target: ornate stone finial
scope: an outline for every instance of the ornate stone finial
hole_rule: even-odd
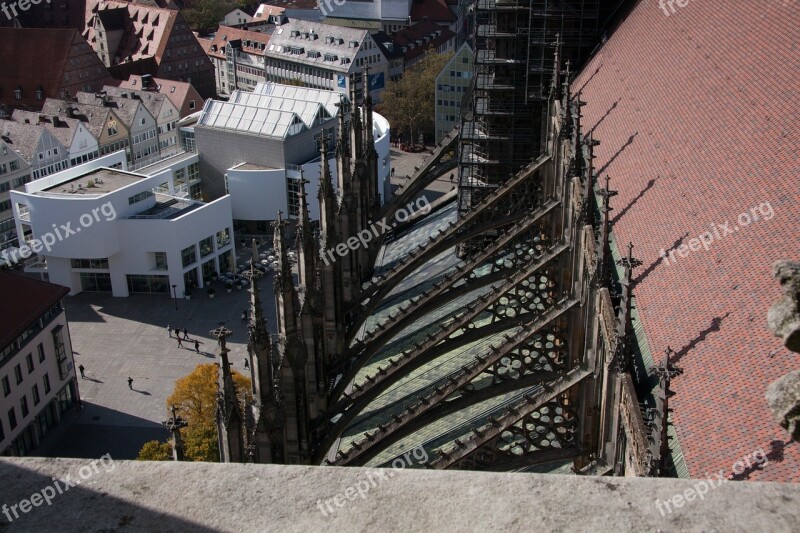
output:
[[[768,312],[767,320],[769,327],[775,334],[783,339],[784,345],[789,350],[800,353],[800,262],[794,261],[782,260],[773,264],[773,274],[779,281],[784,293],[773,305]],[[787,430],[795,440],[800,440],[800,370],[796,370],[780,378],[769,385],[766,396],[769,405],[779,424]]]
[[[778,336],[782,338],[787,349],[800,353],[800,262],[783,260],[776,262],[773,266],[773,274],[779,281],[784,293],[773,305],[769,310],[767,318],[769,328]]]

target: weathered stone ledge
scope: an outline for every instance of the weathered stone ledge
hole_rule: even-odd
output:
[[[592,477],[411,470],[383,470],[350,468],[158,462],[115,462],[92,473],[89,461],[77,459],[0,458],[0,505],[13,506],[55,484],[51,479],[70,475],[73,481],[87,475],[81,483],[24,514],[10,523],[2,513],[0,531],[183,531],[561,531],[800,531],[800,484],[729,482],[708,490],[702,500],[696,498],[662,515],[655,505],[656,500],[669,501],[702,482],[698,480]],[[325,507],[328,499],[333,512]],[[366,497],[357,494],[359,486]]]

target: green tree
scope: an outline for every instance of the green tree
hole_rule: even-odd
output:
[[[172,457],[172,449],[170,443],[164,443],[154,440],[145,443],[139,453],[137,459],[144,461],[161,461],[170,460]]]
[[[395,131],[407,131],[412,142],[416,142],[420,133],[427,136],[433,134],[435,126],[435,80],[452,56],[452,53],[442,54],[429,50],[420,61],[405,71],[402,77],[395,81],[389,81],[381,95],[381,103],[375,107],[377,111],[386,117]]]
[[[189,424],[180,431],[184,446],[184,453],[186,460],[216,462],[219,458],[218,441],[216,425],[216,401],[218,388],[219,368],[215,363],[199,364],[193,372],[176,381],[173,394],[169,396],[166,403],[168,407],[175,405],[177,414]],[[139,455],[140,460],[165,460],[171,458],[171,444],[151,441],[144,445]],[[250,379],[232,369],[232,376],[236,387],[239,404],[243,407],[252,400],[251,383]]]

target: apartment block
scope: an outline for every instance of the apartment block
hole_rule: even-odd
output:
[[[474,53],[469,44],[465,42],[444,67],[436,79],[436,85],[435,96],[436,100],[435,113],[435,138],[437,143],[454,128],[460,124],[462,102],[467,95],[471,80],[474,66]]]
[[[0,271],[0,336],[0,456],[26,456],[39,447],[42,439],[56,427],[68,411],[75,409],[80,400],[68,323],[65,314],[63,299],[68,292],[67,288],[16,274]]]
[[[172,80],[164,78],[157,78],[145,73],[144,75],[132,75],[126,80],[118,82],[119,87],[137,90],[157,92],[166,96],[178,110],[181,118],[185,117],[202,109],[203,103],[203,98],[194,87],[191,83]]]
[[[222,96],[226,96],[239,89],[252,91],[258,83],[266,81],[266,52],[270,39],[270,33],[251,31],[221,25],[211,40],[205,43],[205,49],[214,67],[217,93]]]
[[[266,51],[266,79],[271,82],[297,84],[313,88],[338,91],[348,94],[353,90],[358,98],[362,95],[361,78],[365,65],[370,69],[369,87],[372,98],[377,102],[388,75],[388,61],[368,31],[305,21],[291,21],[275,29]]]

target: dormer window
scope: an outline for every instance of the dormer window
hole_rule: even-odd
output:
[[[39,101],[43,100],[44,96],[43,86],[42,88],[41,84],[36,90],[35,93],[35,97],[37,101]]]
[[[14,91],[14,96],[16,100],[21,100],[22,98],[22,90],[21,86],[18,86]]]

